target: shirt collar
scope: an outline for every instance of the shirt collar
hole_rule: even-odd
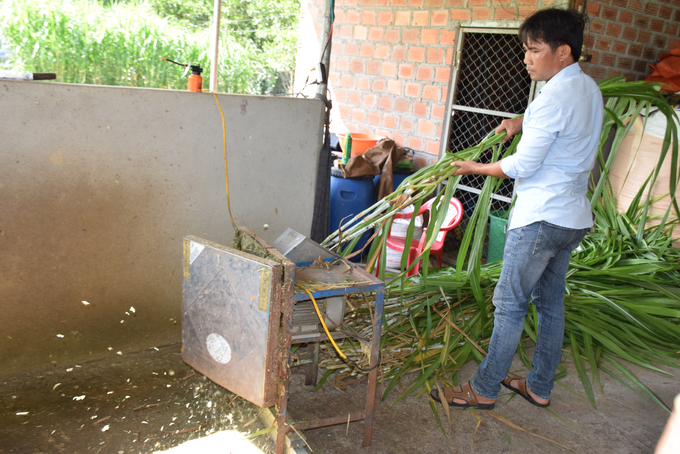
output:
[[[581,73],[582,71],[578,63],[574,63],[566,67],[561,70],[556,74],[542,87],[541,92],[547,88],[551,87],[556,84],[560,83],[560,81],[564,80],[577,74]]]

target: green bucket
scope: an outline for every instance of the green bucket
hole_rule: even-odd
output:
[[[490,222],[489,237],[489,242],[487,258],[487,262],[489,263],[503,259],[503,252],[505,243],[508,219],[507,220],[508,212],[504,210],[489,213]]]

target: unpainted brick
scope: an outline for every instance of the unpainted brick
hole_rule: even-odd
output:
[[[360,123],[365,123],[366,119],[366,113],[365,109],[358,108],[354,108],[353,110],[352,108],[352,113],[351,118],[353,122]]]
[[[668,37],[660,34],[659,35],[655,35],[652,41],[652,44],[656,47],[660,49],[666,49],[666,48],[668,41]]]
[[[633,70],[639,73],[645,73],[649,67],[647,61],[641,60],[636,60],[633,67]]]
[[[412,25],[415,26],[428,26],[429,24],[429,11],[414,11],[413,14],[413,18]]]
[[[613,8],[609,7],[603,7],[602,12],[600,16],[603,19],[607,20],[614,21],[617,19],[618,13],[618,9]]]
[[[420,33],[420,29],[412,28],[402,30],[402,43],[409,44],[417,44],[419,39]]]
[[[430,48],[432,47],[426,49],[426,62],[432,64],[443,64],[445,56],[444,50],[440,48]]]
[[[665,22],[663,20],[659,19],[652,19],[650,25],[650,31],[659,33],[663,32]]]
[[[638,30],[632,27],[625,27],[623,30],[621,37],[624,39],[631,41],[635,41],[637,39],[638,31]]]
[[[426,117],[428,113],[428,103],[420,101],[414,101],[412,107],[412,112],[413,116]]]
[[[356,84],[355,86],[357,90],[368,91],[370,87],[370,81],[371,79],[365,76],[361,76],[356,79]]]
[[[371,27],[369,30],[369,34],[368,39],[371,41],[383,41],[384,28],[380,27]]]
[[[439,154],[440,145],[440,141],[438,140],[433,140],[427,139],[426,144],[425,152],[436,156],[437,155]]]
[[[396,63],[389,61],[383,63],[381,71],[381,76],[388,77],[392,77],[392,78],[396,76],[397,68],[397,67]]]
[[[439,29],[423,29],[421,33],[420,43],[424,45],[432,45],[438,43],[439,33]]]
[[[347,23],[352,24],[359,24],[360,22],[360,12],[356,10],[348,10],[346,14],[346,19]]]
[[[642,45],[638,44],[631,44],[629,47],[628,51],[628,55],[635,57],[639,57],[642,55],[643,47]]]
[[[382,44],[376,44],[374,50],[374,54],[375,58],[383,59],[387,59],[389,56],[391,48],[391,46]]]
[[[598,19],[592,19],[591,21],[590,28],[592,33],[599,34],[603,34],[605,30],[607,24],[603,21]]]
[[[451,46],[455,43],[455,31],[445,30],[441,30],[440,40],[440,44],[442,45]]]
[[[612,42],[612,39],[607,37],[602,37],[602,36],[597,39],[597,42],[595,48],[606,51],[610,50]]]
[[[642,29],[648,29],[650,20],[648,17],[639,14],[635,16],[634,24],[637,28]]]
[[[385,113],[383,116],[383,121],[382,126],[386,128],[395,129],[398,127],[398,118],[396,115]]]
[[[382,26],[392,25],[393,16],[393,12],[391,11],[381,11],[378,13],[377,24],[378,25],[384,25]]]
[[[644,7],[643,6],[640,0],[630,0],[628,7],[631,10],[637,12],[642,12]]]
[[[431,82],[434,77],[434,68],[431,66],[423,65],[419,65],[416,71],[416,80],[426,82]]]
[[[371,75],[379,75],[380,73],[381,64],[379,61],[375,60],[370,60],[366,62],[365,73]]]
[[[424,147],[423,145],[423,141],[420,137],[412,136],[412,135],[408,137],[408,147],[418,151],[422,151]]]
[[[640,30],[639,29],[637,41],[638,42],[642,44],[646,44],[650,43],[651,39],[651,32]]]
[[[374,53],[374,47],[372,44],[368,43],[361,43],[360,52],[360,56],[364,58],[372,58]]]
[[[382,78],[377,78],[372,81],[371,90],[374,92],[378,92],[380,93],[385,92],[386,88],[386,80]],[[391,99],[393,98],[381,97],[380,99],[382,103],[382,98]]]
[[[360,103],[360,94],[356,91],[351,91],[349,92],[348,93],[348,98],[347,103],[351,105],[359,105]]]
[[[399,98],[395,100],[394,105],[394,110],[401,113],[409,112],[411,107],[411,102],[408,100],[403,98]]]
[[[433,104],[432,107],[432,118],[440,120],[444,118],[445,114],[445,106],[441,104]]]
[[[627,50],[628,46],[628,43],[621,41],[616,40],[613,45],[612,48],[612,52],[619,54],[625,54]]]
[[[381,114],[378,112],[372,111],[368,111],[367,116],[367,120],[368,124],[375,126],[380,126],[381,124]]]
[[[389,93],[397,95],[401,95],[403,82],[398,80],[388,80],[388,93]]]
[[[417,98],[420,97],[421,86],[419,83],[411,82],[407,82],[405,85],[405,90],[404,92],[406,96]]]
[[[614,65],[616,61],[616,56],[613,54],[607,53],[603,53],[602,56],[602,64],[605,66],[614,66]]]
[[[356,74],[357,73],[364,73],[364,61],[362,60],[356,59],[352,59],[350,62],[350,71]]]
[[[450,12],[450,19],[453,21],[465,21],[470,20],[470,11],[466,9],[465,10],[461,9],[452,9]]]
[[[632,12],[628,11],[620,11],[619,13],[619,17],[618,22],[628,24],[632,23],[634,17]]]
[[[400,129],[407,132],[413,132],[415,128],[415,122],[410,118],[405,116],[401,116],[400,119]]]
[[[410,11],[396,11],[395,14],[395,25],[400,26],[406,26],[410,25]]]
[[[439,91],[437,86],[435,85],[427,84],[423,86],[422,97],[424,99],[435,101],[437,101],[439,97]],[[443,86],[442,89],[444,88]]]
[[[435,123],[430,120],[426,120],[420,119],[422,120],[418,120],[418,124],[417,131],[419,134],[428,135],[433,135],[435,128],[434,129],[434,124]]]
[[[624,70],[631,70],[633,62],[631,58],[624,57],[620,57],[617,64],[617,68]]]
[[[415,65],[410,63],[406,63],[404,64],[400,64],[399,67],[399,78],[402,79],[413,79],[415,72]]]
[[[657,16],[659,10],[659,6],[658,3],[653,3],[655,2],[648,1],[643,10],[644,13],[653,16]]]
[[[367,40],[368,30],[366,27],[362,26],[355,26],[354,29],[353,38],[356,40]]]
[[[448,12],[446,11],[432,11],[431,18],[431,25],[434,26],[446,26],[446,25],[448,21]]]
[[[480,7],[476,8],[472,8],[472,19],[475,20],[486,20],[491,19],[492,15],[492,11],[491,8],[485,7]]]
[[[425,48],[423,47],[410,47],[408,51],[408,61],[415,62],[423,62],[425,57]]]
[[[385,41],[387,42],[396,43],[400,42],[400,30],[398,29],[387,29],[385,32]]]
[[[392,57],[391,59],[395,61],[404,61],[406,56],[406,47],[404,46],[395,46],[393,49],[392,53]]]
[[[437,67],[435,71],[435,82],[446,83],[448,83],[450,78],[450,68],[446,67]]]
[[[673,11],[674,10],[670,7],[665,5],[661,5],[660,7],[658,16],[664,19],[671,19]]]
[[[366,25],[375,25],[377,16],[375,10],[366,9],[362,11],[361,12],[361,24]]]
[[[511,7],[495,7],[494,10],[494,19],[499,20],[514,20],[516,16],[516,12],[515,8]]]
[[[430,8],[440,8],[444,6],[444,0],[427,0],[426,3],[427,7]]]
[[[616,23],[610,22],[607,26],[607,35],[615,37],[619,37],[621,35],[622,27],[622,26]]]
[[[373,94],[368,94],[368,93],[363,95],[362,106],[365,107],[371,108],[376,106],[377,102],[377,96]]]

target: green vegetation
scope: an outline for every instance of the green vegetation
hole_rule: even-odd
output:
[[[163,88],[186,89],[187,81],[181,78],[184,69],[164,61],[162,57],[185,63],[194,62],[203,67],[204,88],[209,85],[210,61],[208,57],[213,0],[131,0],[127,2],[108,0],[98,2],[85,0],[5,0],[0,5],[0,38],[13,52],[9,65],[11,69],[23,72],[55,72],[60,82]],[[242,2],[224,0],[222,12],[218,91],[237,93],[262,94],[287,91],[286,85],[294,66],[299,4],[296,0],[254,0]]]
[[[599,85],[607,101],[600,145],[600,163],[603,170],[590,195],[595,218],[595,227],[573,255],[566,281],[564,355],[573,359],[587,398],[595,406],[594,392],[600,387],[600,373],[611,375],[652,401],[666,408],[634,375],[622,360],[663,373],[658,364],[680,368],[680,250],[672,246],[672,231],[678,224],[678,208],[675,198],[678,176],[678,133],[674,121],[668,121],[666,135],[657,165],[625,213],[618,213],[608,176],[619,145],[637,117],[655,105],[669,120],[675,113],[659,91],[660,85],[641,82],[624,83],[622,78],[602,81]],[[381,355],[381,378],[386,384],[385,395],[395,388],[406,373],[416,373],[415,379],[403,393],[402,398],[413,392],[428,392],[439,384],[449,385],[457,383],[457,372],[469,361],[482,362],[493,328],[493,289],[500,275],[501,261],[483,265],[481,260],[488,221],[490,195],[498,184],[498,178],[487,177],[461,242],[456,268],[427,269],[429,250],[423,251],[422,275],[406,279],[403,272],[386,286],[387,301],[385,306]],[[460,177],[449,178],[455,169],[449,165],[454,160],[474,159],[486,150],[492,150],[494,161],[501,156],[500,135],[491,134],[475,147],[455,153],[447,153],[436,163],[407,178],[397,191],[343,226],[341,235],[336,232],[324,242],[329,247],[344,248],[343,253],[349,253],[361,232],[370,227],[389,229],[394,213],[413,203],[416,213],[420,205],[440,184],[445,184],[441,206],[447,206]],[[648,225],[651,188],[668,153],[672,169],[669,190],[672,201],[659,225],[652,227]],[[327,357],[321,364],[328,370],[323,380],[354,380],[355,371],[339,360],[327,345]],[[360,338],[370,338],[371,315],[366,305],[356,302],[350,324]],[[518,354],[527,368],[531,368],[524,342],[535,341],[538,321],[535,309],[531,304]],[[361,343],[347,340],[342,347],[346,356],[366,367]],[[371,269],[378,251],[383,249],[380,260],[384,260],[385,233],[373,240],[367,270]],[[611,152],[606,158],[601,151],[611,131],[615,134]],[[433,210],[432,222],[439,226],[446,213]],[[439,228],[427,229],[427,239],[431,245]],[[505,154],[514,153],[519,140],[516,136]],[[412,220],[405,243],[409,244],[413,229]],[[557,379],[567,371],[561,365]],[[406,259],[404,255],[401,270],[406,271]],[[384,261],[379,270],[386,270]]]

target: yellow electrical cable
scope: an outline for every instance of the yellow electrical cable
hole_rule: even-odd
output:
[[[301,289],[305,291],[310,297],[315,309],[319,319],[326,334],[329,339],[339,355],[340,355],[342,359],[347,359],[347,357],[339,348],[331,336],[329,331],[324,321],[317,304],[314,298],[309,290],[305,288],[298,285]]]
[[[236,225],[233,218],[230,205],[229,187],[228,178],[227,154],[226,143],[226,131],[224,115],[219,101],[215,93],[210,90],[206,90],[212,93],[216,101],[221,114],[223,134],[224,161],[225,169],[225,176],[226,192],[228,208],[230,218],[233,226],[236,231]]]

